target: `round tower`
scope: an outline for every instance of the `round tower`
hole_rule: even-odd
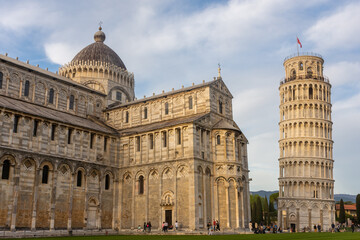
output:
[[[317,54],[306,54],[287,57],[284,61],[285,77],[280,83],[280,120],[279,124],[280,134],[279,146],[280,150],[279,165],[280,172],[279,177],[278,220],[278,224],[284,229],[289,229],[293,231],[303,231],[305,227],[314,232],[314,225],[321,226],[322,231],[328,231],[335,219],[334,185],[333,172],[333,150],[331,108],[331,86],[327,77],[323,76],[323,58]]]

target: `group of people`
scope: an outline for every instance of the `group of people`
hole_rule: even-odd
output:
[[[170,228],[171,231],[174,227],[173,225],[169,225],[168,222],[164,221],[162,224],[162,230],[163,232],[167,232]],[[175,230],[177,231],[179,227],[179,224],[176,220],[175,225]]]
[[[254,223],[250,222],[249,225],[250,230],[254,232],[256,234],[265,234],[267,232],[278,233],[282,233],[282,228],[277,226],[276,224],[271,224],[270,226],[266,226],[261,223],[259,226],[256,222]]]
[[[150,221],[148,222],[144,222],[143,228],[142,230],[140,225],[138,225],[138,231],[142,231],[141,230],[144,232],[151,232],[151,228],[152,226]]]
[[[211,224],[210,220],[207,224],[207,228],[210,236],[211,234],[212,236],[212,232],[216,231],[220,231],[220,224],[218,220],[213,219],[213,221]]]
[[[321,226],[319,223],[318,225],[314,224],[313,228],[314,230],[314,232],[321,232]]]

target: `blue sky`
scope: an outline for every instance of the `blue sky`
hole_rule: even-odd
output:
[[[61,64],[67,63],[84,47],[93,42],[93,35],[97,30],[99,21],[103,21],[103,30],[106,34],[106,44],[116,51],[126,65],[127,69],[135,74],[136,94],[138,98],[184,86],[211,80],[217,73],[217,64],[221,62],[223,79],[234,95],[233,104],[234,118],[249,140],[249,158],[251,182],[251,190],[278,190],[278,140],[279,102],[278,89],[280,79],[284,76],[283,61],[285,57],[296,52],[296,35],[301,39],[303,52],[315,52],[321,54],[325,61],[324,72],[332,84],[334,159],[335,192],[355,194],[360,192],[358,177],[360,166],[360,13],[360,1],[315,0],[311,1],[267,0],[235,1],[163,1],[159,0],[129,1],[10,1],[0,0],[0,54],[8,53],[10,57],[18,57],[22,61],[30,60],[30,64],[37,65],[55,72]]]

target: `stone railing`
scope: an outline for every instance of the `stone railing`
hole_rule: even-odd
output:
[[[288,56],[284,59],[284,62],[294,57],[301,56],[312,56],[321,58],[323,57],[319,54],[311,52],[302,52],[298,53],[295,53]]]
[[[325,76],[320,76],[312,74],[308,74],[304,75],[300,75],[292,76],[286,78],[282,78],[280,81],[280,85],[281,85],[288,82],[297,80],[301,80],[305,79],[312,80],[322,81],[328,83],[329,83],[329,78]]]

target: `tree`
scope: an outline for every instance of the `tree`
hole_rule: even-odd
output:
[[[251,206],[251,222],[254,223],[256,222],[255,215],[256,209],[256,205],[255,201],[252,201]]]
[[[343,199],[341,199],[340,202],[340,207],[339,218],[339,222],[341,223],[345,223],[345,211]]]
[[[263,220],[263,213],[261,200],[260,196],[257,196],[256,201],[256,208],[255,215],[256,221],[259,225]]]
[[[272,222],[276,222],[277,220],[277,206],[278,202],[279,192],[277,192],[272,194],[271,194],[269,198],[269,209],[270,223]],[[276,204],[276,209],[275,207]]]
[[[269,210],[269,206],[268,201],[266,196],[265,195],[264,208],[264,217],[265,225],[270,225],[270,221]]]
[[[356,201],[356,209],[357,223],[360,224],[360,194],[357,194]]]

